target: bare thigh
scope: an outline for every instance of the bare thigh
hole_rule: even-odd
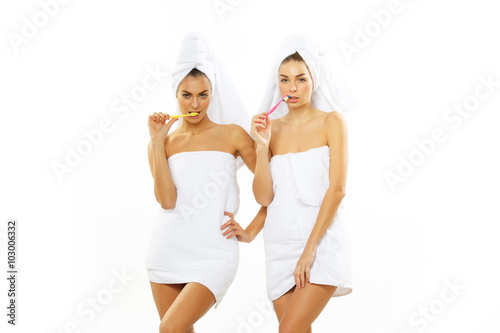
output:
[[[281,322],[281,319],[283,315],[284,314],[289,300],[293,294],[293,292],[295,288],[295,286],[288,291],[283,295],[273,301],[273,304],[278,321],[279,322]]]
[[[310,332],[312,323],[314,322],[321,313],[334,293],[337,287],[333,286],[307,283],[306,284],[305,288],[295,289],[288,301],[287,306],[280,322],[280,332],[295,333],[303,333]]]
[[[273,305],[277,316],[278,322],[280,323],[283,316],[287,307],[289,301],[292,296],[294,291],[296,287],[294,286],[287,292],[283,295],[277,299],[273,301]],[[308,333],[312,333],[312,330],[310,326],[309,329],[305,332]]]
[[[181,291],[185,284],[163,284],[155,283],[150,281],[153,297],[160,319],[161,320],[166,312],[174,301]]]
[[[191,282],[186,284],[169,308],[163,317],[160,324],[160,332],[164,331],[185,332],[189,332],[190,328],[202,317],[204,316],[215,303],[216,299],[210,290],[202,284],[194,282]]]

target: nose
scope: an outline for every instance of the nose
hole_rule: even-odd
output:
[[[295,83],[291,83],[290,87],[289,88],[290,92],[296,92],[297,90],[296,84]]]
[[[197,97],[195,97],[194,99],[193,97],[192,108],[193,109],[195,110],[198,109],[200,104]]]

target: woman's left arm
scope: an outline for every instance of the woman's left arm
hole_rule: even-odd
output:
[[[314,226],[309,237],[303,252],[299,259],[294,273],[295,281],[298,287],[304,287],[306,282],[309,282],[309,277],[310,269],[316,253],[316,248],[334,219],[341,202],[345,195],[345,191],[347,174],[348,152],[347,145],[347,127],[345,119],[341,113],[334,111],[326,116],[325,126],[328,145],[330,150],[329,183],[329,187],[324,197]]]
[[[234,146],[236,148],[237,156],[240,156],[245,164],[253,174],[255,170],[256,158],[254,145],[254,141],[250,135],[240,126],[235,124],[230,124],[232,125],[228,125],[230,130],[229,133],[226,132],[230,141]]]

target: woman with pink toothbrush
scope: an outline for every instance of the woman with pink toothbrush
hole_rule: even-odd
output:
[[[254,194],[258,203],[268,208],[263,231],[266,259],[267,293],[273,304],[279,323],[279,332],[310,333],[312,324],[332,297],[347,295],[352,291],[351,283],[348,246],[344,228],[343,206],[342,202],[346,192],[347,160],[347,130],[345,118],[340,111],[349,111],[357,103],[344,84],[330,72],[325,55],[311,39],[303,35],[291,35],[277,53],[273,75],[261,108],[261,113],[252,118],[251,133],[256,143],[256,163],[253,185]],[[270,115],[266,113],[284,96],[285,103],[281,103]]]

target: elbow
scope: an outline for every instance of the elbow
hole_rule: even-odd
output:
[[[333,191],[336,197],[340,200],[341,200],[345,197],[346,193],[345,188],[341,187],[337,187],[339,188],[334,188]]]
[[[162,209],[167,210],[171,210],[175,208],[175,203],[160,203],[160,206],[161,204]]]
[[[169,200],[166,198],[158,198],[157,196],[157,201],[164,210],[170,210],[175,208],[176,204],[176,200]]]
[[[259,187],[254,180],[253,185],[252,187],[255,199],[259,205],[266,207],[273,201],[274,196],[274,192],[272,188],[266,189],[268,190]]]
[[[264,196],[260,195],[262,196],[256,196],[256,200],[258,204],[264,207],[267,207],[273,200],[274,195],[270,195]]]

